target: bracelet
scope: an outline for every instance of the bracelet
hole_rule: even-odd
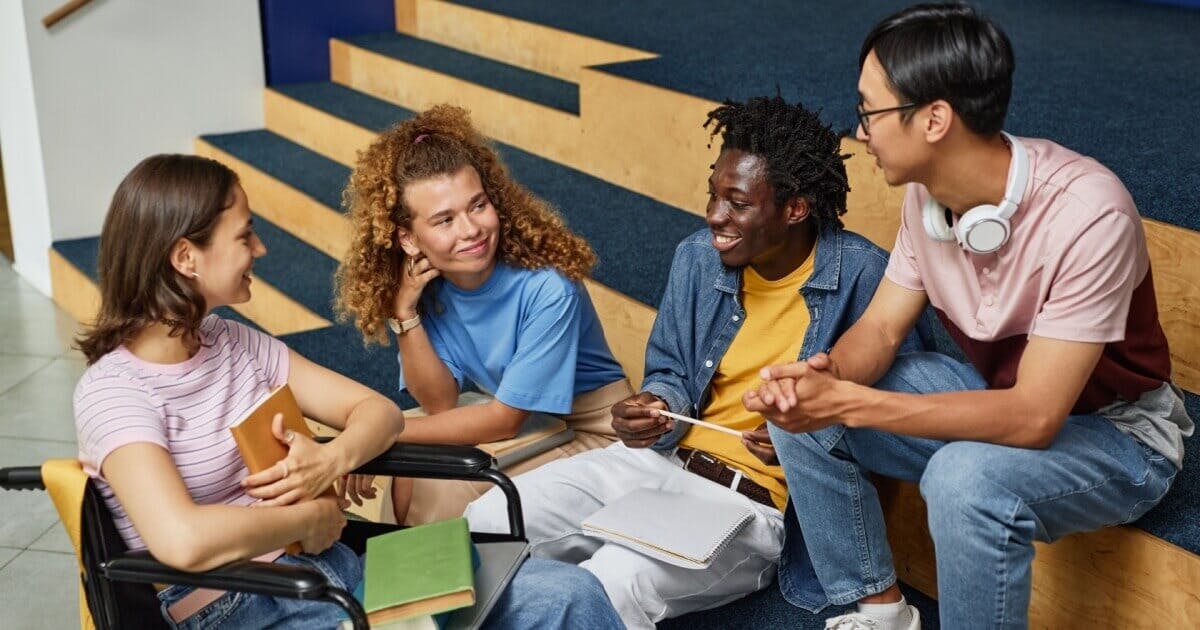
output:
[[[392,318],[387,318],[387,326],[397,335],[401,335],[418,326],[421,322],[420,316],[416,314],[413,318],[402,321]]]

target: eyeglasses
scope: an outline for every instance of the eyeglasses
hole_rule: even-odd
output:
[[[915,108],[921,106],[916,103],[910,103],[893,107],[879,109],[868,111],[863,111],[861,103],[856,106],[856,114],[858,118],[864,134],[869,135],[869,126],[870,116],[877,114],[899,111]]]

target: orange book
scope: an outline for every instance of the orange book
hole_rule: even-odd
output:
[[[271,467],[288,455],[288,448],[276,438],[272,432],[272,420],[277,413],[282,413],[285,427],[301,435],[312,438],[313,434],[309,428],[289,386],[285,383],[274,390],[254,407],[247,415],[229,428],[250,473],[254,474]],[[290,554],[298,554],[302,551],[299,541],[286,546],[286,552]]]

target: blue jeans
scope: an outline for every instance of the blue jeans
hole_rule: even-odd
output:
[[[624,627],[599,580],[591,573],[577,565],[540,558],[529,558],[524,563],[487,618],[483,628],[490,630],[566,629],[583,628],[601,630],[613,629],[618,630]]]
[[[1173,464],[1160,454],[1118,430],[1111,421],[1096,415],[1071,416],[1047,449],[1026,449],[969,441],[944,442],[837,425],[808,434],[790,434],[770,424],[771,436],[785,471],[794,506],[813,567],[830,603],[847,604],[887,589],[896,579],[881,507],[867,472],[918,482],[928,507],[928,523],[936,550],[941,624],[948,628],[1025,628],[1027,624],[1034,540],[1053,541],[1069,533],[1087,531],[1136,520],[1163,497],[1177,473]],[[902,354],[876,387],[897,392],[928,393],[985,389],[986,383],[972,367],[935,353]]]
[[[200,630],[210,628],[304,628],[325,629],[336,628],[345,615],[341,608],[332,603],[229,592],[178,624],[174,624],[166,613],[168,607],[191,592],[192,588],[175,585],[159,592],[164,617],[170,627],[182,630]],[[337,542],[331,548],[318,555],[284,555],[275,560],[276,563],[302,566],[318,569],[333,584],[351,593],[362,579],[362,564],[358,556],[349,547]]]
[[[621,623],[602,586],[592,574],[574,565],[553,561],[531,558],[524,563],[487,618],[484,627],[494,630],[513,630],[535,628],[622,628]],[[172,586],[159,593],[167,625],[184,630],[198,630],[210,628],[288,628],[321,629],[336,628],[346,616],[340,607],[330,603],[235,593],[228,593],[176,626],[165,613],[167,607],[191,592],[191,587]],[[282,555],[276,563],[307,566],[319,570],[335,585],[352,592],[362,578],[362,561],[345,545],[338,543],[320,555]]]

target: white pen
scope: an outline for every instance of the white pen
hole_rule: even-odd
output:
[[[742,437],[742,432],[723,426],[663,410],[657,410],[659,414],[674,419],[715,430],[730,434],[738,437]]]

